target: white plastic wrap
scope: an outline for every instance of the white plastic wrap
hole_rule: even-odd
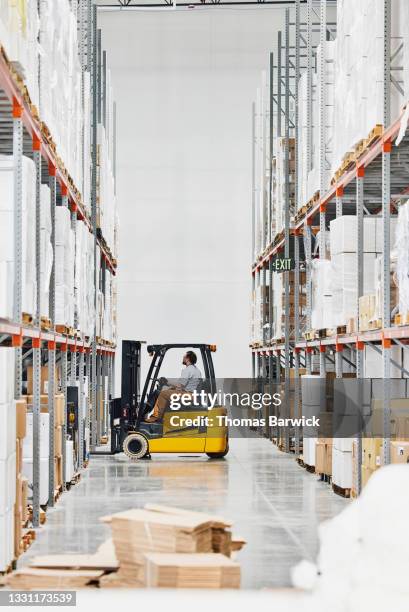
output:
[[[311,324],[313,329],[323,329],[332,327],[332,313],[330,308],[332,297],[331,281],[332,273],[332,266],[330,260],[322,259],[313,259],[311,266],[312,300]]]
[[[399,207],[397,228],[395,240],[396,264],[396,274],[399,291],[399,312],[405,317],[409,311],[409,259],[408,255],[409,243],[409,202]]]
[[[22,310],[30,314],[34,314],[36,306],[35,246],[35,167],[32,160],[23,156],[22,210]],[[0,191],[1,195],[0,202],[0,263],[7,264],[2,266],[3,272],[8,278],[1,282],[11,289],[3,307],[5,312],[4,316],[12,314],[14,263],[14,183],[13,156],[0,156]]]
[[[332,168],[334,172],[340,165],[343,157],[359,140],[366,138],[375,125],[383,123],[383,3],[370,0],[340,0],[337,5],[337,38],[335,71],[336,75],[335,96],[336,101],[334,123],[335,132],[334,152]],[[404,70],[395,70],[393,74],[404,94],[400,93],[395,85],[391,82],[391,116],[393,120],[398,116],[403,104],[407,99],[408,93],[407,62],[409,29],[407,26],[409,18],[409,3],[405,0],[392,0],[392,38],[391,49],[394,67],[405,67]]]
[[[331,309],[333,318],[333,326],[342,326],[347,324],[349,319],[357,317],[358,312],[357,283],[357,257],[356,253],[342,253],[332,257],[331,287],[332,291]],[[363,295],[375,293],[375,265],[376,255],[371,253],[363,253],[364,265],[363,276],[364,280]]]

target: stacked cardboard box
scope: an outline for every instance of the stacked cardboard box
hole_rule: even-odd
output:
[[[376,294],[368,294],[359,298],[359,331],[366,331],[370,329],[370,323],[376,319],[377,311],[377,298]]]
[[[180,554],[158,553],[145,553],[145,586],[149,588],[155,587],[164,588],[240,588],[240,566],[221,554]]]
[[[7,579],[7,585],[13,589],[20,590],[46,589],[69,590],[74,590],[91,586],[97,586],[99,578],[104,574],[99,570],[76,570],[76,571],[61,569],[51,569],[28,567],[13,572]]]
[[[111,524],[115,552],[119,563],[119,572],[104,580],[104,586],[173,586],[178,587],[189,586],[211,586],[220,588],[227,585],[233,588],[239,587],[240,567],[228,559],[232,550],[239,550],[245,541],[232,540],[230,528],[231,524],[220,517],[164,506],[149,504],[144,510],[134,509],[101,519]],[[159,555],[150,558],[150,554]]]
[[[316,442],[315,451],[315,470],[317,474],[323,474],[327,476],[332,476],[332,438],[318,438]]]

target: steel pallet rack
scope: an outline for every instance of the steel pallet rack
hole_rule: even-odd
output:
[[[274,237],[262,253],[255,253],[255,241],[253,236],[253,260],[252,267],[253,289],[263,279],[265,270],[269,270],[271,288],[271,260],[284,249],[287,255],[292,241],[295,263],[295,303],[299,292],[299,270],[300,262],[299,237],[304,236],[307,295],[307,330],[311,329],[311,228],[319,222],[320,236],[320,253],[324,251],[326,227],[329,221],[347,212],[357,215],[357,297],[363,296],[363,227],[364,215],[375,214],[381,208],[383,220],[383,265],[382,278],[383,306],[382,329],[338,335],[308,341],[301,337],[300,321],[296,315],[292,340],[290,335],[287,298],[285,322],[285,342],[264,342],[262,346],[251,344],[253,376],[262,376],[265,367],[262,361],[275,359],[279,370],[284,352],[285,380],[289,377],[289,365],[293,362],[296,406],[300,403],[300,382],[299,373],[300,357],[304,356],[307,373],[311,374],[311,354],[320,354],[320,376],[326,376],[326,362],[334,357],[336,378],[342,377],[344,360],[351,363],[343,354],[347,346],[353,355],[357,378],[363,378],[363,350],[367,346],[382,354],[383,372],[383,407],[384,427],[383,458],[385,464],[390,463],[390,374],[391,362],[407,376],[405,368],[391,360],[391,348],[394,344],[409,350],[409,326],[391,326],[390,305],[390,219],[391,207],[408,198],[409,191],[406,165],[409,154],[409,139],[403,114],[391,124],[390,88],[397,85],[392,73],[400,68],[391,64],[391,0],[383,0],[384,16],[383,49],[383,129],[378,138],[373,140],[357,158],[326,191],[323,187],[323,175],[325,167],[325,123],[324,119],[326,94],[325,81],[321,85],[318,93],[320,104],[320,192],[315,201],[288,224],[288,214],[284,235]],[[271,99],[278,109],[273,127],[273,113],[270,114],[270,134],[281,135],[282,115],[285,122],[285,133],[288,134],[288,126],[296,132],[298,125],[298,110],[297,87],[292,92],[288,69],[296,75],[300,74],[300,49],[306,49],[306,59],[308,102],[307,107],[307,164],[311,169],[312,92],[314,17],[317,13],[311,0],[307,1],[306,39],[300,23],[300,1],[295,2],[295,66],[289,52],[289,8],[286,12],[285,43],[285,65],[283,70],[281,33],[278,38],[278,62],[269,69],[272,75],[277,71],[276,81],[271,77]],[[321,73],[325,66],[325,40],[333,34],[333,25],[327,22],[327,0],[319,0],[319,32]],[[361,439],[357,437],[358,462],[356,490],[361,491]],[[253,168],[253,234],[255,231],[256,180]],[[288,100],[294,98],[294,116],[288,116]],[[300,434],[296,429],[295,453],[300,454]],[[253,133],[253,156],[257,136]],[[269,326],[273,321],[270,307]],[[284,111],[281,102],[282,95],[285,99]],[[296,156],[298,160],[298,143],[296,138]],[[274,154],[271,145],[270,165]],[[289,211],[289,199],[285,206]]]
[[[61,387],[66,399],[68,381],[79,385],[80,392],[79,421],[79,450],[77,458],[77,470],[83,468],[85,427],[89,426],[91,409],[98,421],[96,389],[92,389],[91,402],[82,402],[85,380],[95,376],[96,367],[101,368],[101,382],[107,375],[109,390],[111,394],[115,353],[115,345],[79,334],[75,337],[55,331],[54,319],[55,309],[55,285],[54,262],[50,282],[50,312],[51,328],[45,330],[41,320],[40,303],[40,191],[42,182],[49,185],[51,194],[52,227],[51,240],[55,254],[55,206],[60,205],[70,208],[73,229],[81,221],[94,234],[95,254],[99,246],[103,266],[115,276],[117,263],[103,237],[98,233],[94,215],[90,218],[81,199],[80,191],[68,175],[52,144],[42,130],[41,122],[5,53],[0,51],[0,108],[2,116],[0,123],[0,152],[14,156],[14,261],[13,320],[0,319],[0,347],[15,347],[15,399],[21,398],[23,369],[28,359],[32,360],[33,368],[33,513],[32,518],[33,528],[40,525],[40,411],[41,363],[48,363],[48,408],[50,416],[49,506],[54,506],[54,398],[57,382],[54,378],[55,364],[61,362]],[[35,225],[37,302],[32,325],[24,324],[22,314],[22,256],[23,234],[23,155],[32,157],[36,168],[36,221]],[[78,22],[79,55],[83,72],[82,85],[82,95],[84,100],[84,71],[97,73],[93,64],[93,49],[96,40],[92,35],[92,27],[96,14],[92,0],[71,0],[71,7],[75,12]],[[65,444],[63,444],[63,486],[65,489]],[[92,211],[96,206],[96,197],[94,189],[92,195]],[[91,172],[83,157],[85,172]],[[95,157],[96,139],[91,143]],[[96,362],[91,368],[91,352]],[[66,418],[64,414],[64,435],[66,432]],[[98,95],[94,86],[94,96]],[[41,54],[39,60],[41,71]],[[97,81],[99,93],[101,88]]]

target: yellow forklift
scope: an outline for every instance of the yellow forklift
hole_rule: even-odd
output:
[[[170,405],[165,411],[161,420],[154,422],[147,422],[148,415],[152,411],[160,391],[169,383],[161,374],[164,359],[168,352],[177,349],[195,350],[200,354],[204,372],[204,378],[199,384],[198,393],[203,398],[208,393],[217,393],[212,354],[216,349],[216,345],[198,344],[164,344],[147,346],[147,350],[152,359],[141,396],[140,391],[140,374],[142,341],[122,341],[122,380],[121,397],[111,401],[111,453],[124,452],[131,460],[150,459],[152,453],[204,453],[210,458],[221,458],[227,455],[229,447],[228,442],[228,428],[220,417],[227,416],[225,407],[216,407],[209,409],[205,401],[201,404],[172,410]]]

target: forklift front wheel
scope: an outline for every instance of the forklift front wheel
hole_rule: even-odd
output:
[[[214,459],[218,459],[223,458],[227,455],[229,451],[229,446],[227,442],[227,445],[224,451],[222,452],[206,453],[209,458]]]
[[[133,432],[128,434],[123,443],[123,451],[127,457],[128,457],[132,460],[136,460],[141,459],[149,453],[149,448],[148,441],[144,435],[138,432]]]

